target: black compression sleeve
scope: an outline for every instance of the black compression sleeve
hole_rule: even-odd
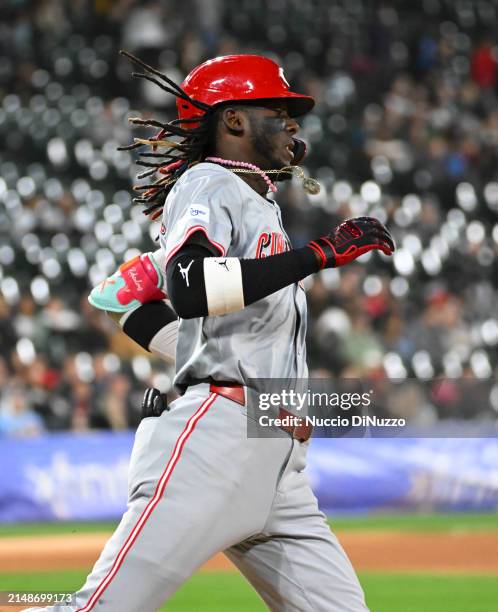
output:
[[[301,280],[310,274],[318,271],[319,265],[315,254],[310,247],[297,249],[260,259],[240,259],[243,286],[244,304],[247,306],[285,287]],[[172,258],[167,267],[167,286],[168,294],[178,315],[183,318],[190,318],[207,316],[208,310],[204,277],[203,260],[206,256],[211,256],[210,252],[200,246],[186,245]]]
[[[299,249],[296,249],[261,259],[241,259],[241,264],[244,298],[244,304],[248,305],[285,287],[301,280],[307,276],[319,270],[319,265],[315,254],[311,248],[306,246]]]
[[[177,320],[177,315],[167,304],[162,301],[154,301],[145,303],[130,314],[123,326],[123,332],[148,351],[149,345],[154,336],[164,327],[168,324]]]

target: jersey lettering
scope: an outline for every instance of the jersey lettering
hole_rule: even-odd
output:
[[[282,234],[277,232],[263,232],[259,237],[256,249],[256,259],[263,258],[272,255],[282,253],[289,249],[289,245],[287,244],[286,240]]]

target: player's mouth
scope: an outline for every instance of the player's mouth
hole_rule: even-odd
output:
[[[291,142],[285,148],[291,163],[294,159],[294,144],[295,143]]]

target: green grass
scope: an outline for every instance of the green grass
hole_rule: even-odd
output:
[[[61,534],[99,532],[112,532],[117,525],[117,522],[50,522],[48,523],[27,523],[5,524],[0,525],[0,537],[9,536],[26,536],[50,534]]]
[[[237,573],[202,573],[194,576],[188,583],[183,586],[169,603],[160,609],[170,612],[263,612],[267,609],[259,597],[241,575]],[[60,572],[44,572],[27,574],[17,573],[8,573],[0,574],[0,590],[51,592],[73,592],[84,583],[87,573],[83,571],[72,570]]]
[[[367,600],[372,612],[448,612],[491,612],[497,608],[498,594],[498,581],[495,576],[469,576],[390,574],[364,573],[359,575],[367,596]],[[259,598],[241,576],[235,573],[202,573],[195,576],[178,592],[168,605],[161,609],[171,612],[261,612],[267,609]],[[75,590],[82,584],[87,572],[75,571],[47,572],[32,574],[0,574],[0,590],[22,590],[66,592]]]
[[[497,609],[498,595],[498,581],[496,576],[471,576],[390,574],[386,573],[378,574],[364,573],[359,575],[367,598],[367,602],[373,612],[491,612]]]
[[[64,591],[72,592],[82,585],[87,575],[87,571],[83,570],[66,570],[62,571],[55,571],[33,572],[26,573],[18,572],[10,572],[0,573],[0,590],[39,591],[66,592]]]
[[[485,513],[463,513],[413,514],[384,514],[353,517],[329,517],[329,523],[334,530],[380,530],[413,531],[436,531],[440,532],[457,531],[498,531],[498,514]]]
[[[335,517],[328,519],[334,530],[382,530],[421,531],[498,531],[498,514],[464,513],[454,513],[450,514],[385,514],[351,517]],[[8,524],[0,525],[0,537],[9,536],[75,533],[100,532],[113,532],[117,522],[55,522],[53,523],[32,523]]]
[[[263,612],[268,609],[257,594],[242,576],[236,573],[202,573],[196,575],[178,591],[168,604],[162,607],[160,611],[177,612]]]

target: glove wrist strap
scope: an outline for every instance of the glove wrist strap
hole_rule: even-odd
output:
[[[311,248],[318,256],[320,260],[320,269],[323,269],[327,267],[334,267],[336,260],[336,252],[332,244],[326,237],[322,237],[314,240],[310,242],[307,246]]]

